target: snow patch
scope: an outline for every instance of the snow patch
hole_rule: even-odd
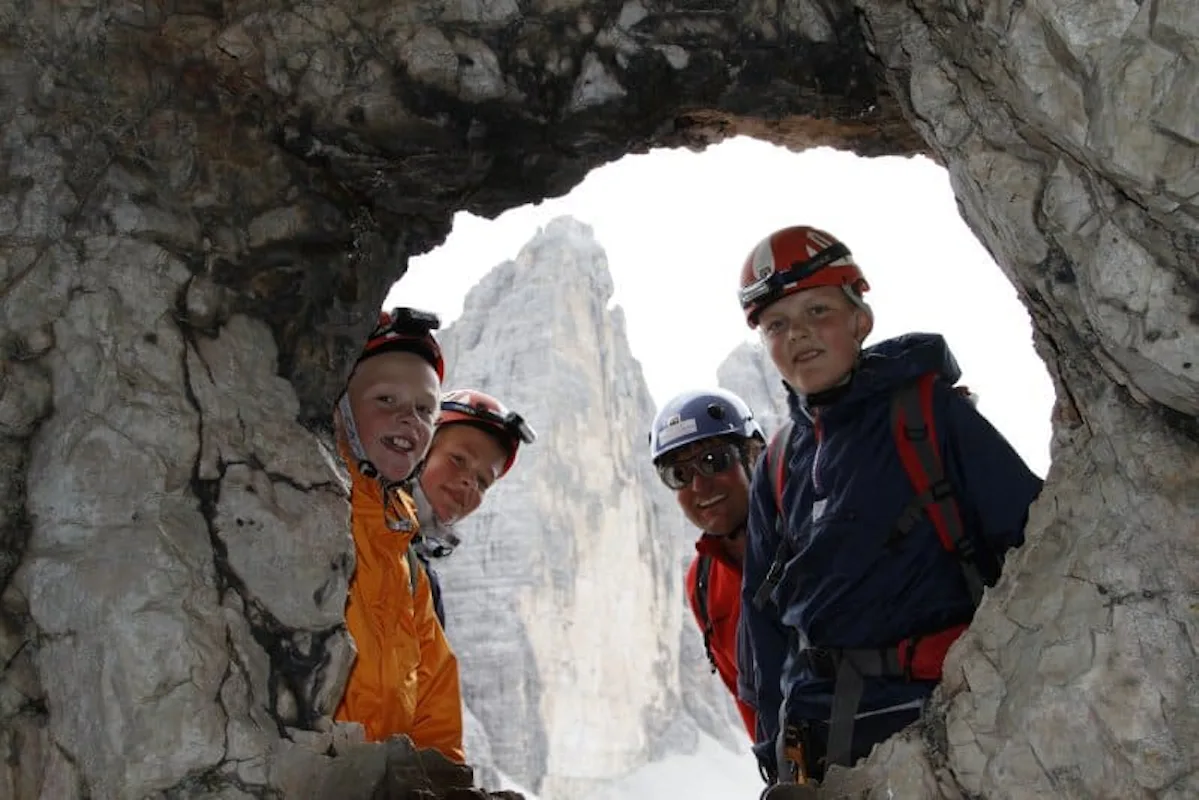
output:
[[[759,775],[756,760],[749,750],[748,740],[743,754],[733,753],[709,735],[701,733],[696,751],[688,755],[674,755],[646,765],[597,791],[586,796],[585,800],[659,800],[670,797],[684,797],[688,800],[729,800],[733,798],[756,798],[761,792],[765,785]]]

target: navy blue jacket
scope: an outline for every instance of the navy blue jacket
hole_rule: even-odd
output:
[[[984,556],[983,571],[988,580],[997,575],[1004,552],[1022,544],[1028,509],[1043,485],[1007,442],[967,400],[950,388],[961,374],[941,335],[910,333],[865,349],[846,393],[813,415],[794,392],[789,398],[793,426],[790,463],[785,475],[783,504],[791,555],[770,604],[759,612],[752,602],[775,557],[780,535],[776,529],[775,472],[761,459],[752,484],[742,612],[756,671],[760,741],[770,741],[778,732],[778,711],[786,691],[790,721],[829,719],[833,684],[786,660],[803,636],[811,646],[837,648],[889,647],[912,635],[931,633],[972,619],[973,606],[957,558],[944,550],[931,523],[925,517],[901,540],[887,544],[899,516],[914,495],[891,432],[891,391],[931,370],[944,377],[934,387],[934,417],[946,473],[955,490],[966,530]],[[859,714],[927,697],[935,683],[868,678]],[[824,500],[816,520],[812,519],[815,501]]]

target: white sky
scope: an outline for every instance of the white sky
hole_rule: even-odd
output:
[[[411,261],[407,275],[392,288],[384,306],[409,305],[437,311],[446,325],[460,315],[465,294],[494,266],[513,257],[540,227],[556,216],[569,215],[592,226],[607,255],[615,286],[614,301],[625,309],[632,350],[641,362],[652,395],[659,405],[679,391],[716,384],[715,369],[739,342],[756,336],[745,324],[735,297],[740,266],[754,243],[774,230],[791,224],[809,224],[829,231],[847,243],[872,286],[867,298],[876,312],[876,326],[867,344],[908,331],[931,331],[945,335],[963,371],[963,382],[981,397],[979,407],[1040,476],[1048,470],[1052,384],[1032,347],[1030,322],[1013,288],[959,216],[946,172],[926,158],[863,158],[823,148],[796,153],[754,140],[738,137],[699,154],[684,150],[661,150],[629,156],[593,171],[569,195],[510,210],[493,221],[462,213],[455,216],[453,231],[444,246]]]

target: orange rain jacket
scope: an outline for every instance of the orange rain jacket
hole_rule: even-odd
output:
[[[408,556],[409,545],[418,528],[415,501],[406,493],[394,487],[394,509],[403,531],[390,530],[385,522],[382,488],[378,480],[364,477],[343,443],[340,449],[352,479],[352,533],[356,555],[356,569],[350,584],[346,620],[357,647],[357,657],[334,719],[363,723],[368,741],[381,741],[393,735],[409,735],[417,748],[435,748],[451,760],[464,764],[462,707],[457,660],[435,615],[429,581],[423,569],[418,569],[415,583],[409,568],[417,565],[416,559]]]

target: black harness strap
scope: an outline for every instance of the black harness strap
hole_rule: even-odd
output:
[[[775,503],[776,509],[775,530],[779,543],[772,562],[762,583],[755,592],[753,603],[757,611],[763,611],[782,577],[786,564],[790,560],[791,552],[786,532],[786,517],[783,506],[783,489],[792,450],[791,434],[793,427],[793,421],[790,420],[775,434],[767,450],[764,466],[768,471],[773,470]],[[777,453],[781,441],[782,454]]]
[[[977,561],[977,550],[965,531],[953,488],[945,474],[933,420],[932,396],[936,375],[929,373],[891,392],[892,431],[901,462],[915,493],[897,519],[891,541],[907,535],[922,518],[930,519],[944,550],[956,554],[973,606],[977,606],[982,599],[985,583]],[[813,649],[802,653],[816,672],[834,676],[834,694],[829,723],[827,763],[849,766],[854,722],[864,689],[864,679],[871,677],[910,679],[910,664],[902,664],[898,647],[875,649]]]
[[[697,614],[701,622],[704,649],[714,674],[717,670],[716,663],[711,646],[711,640],[713,633],[713,629],[708,606],[708,592],[712,562],[712,558],[707,554],[700,554],[698,559],[694,599]]]

